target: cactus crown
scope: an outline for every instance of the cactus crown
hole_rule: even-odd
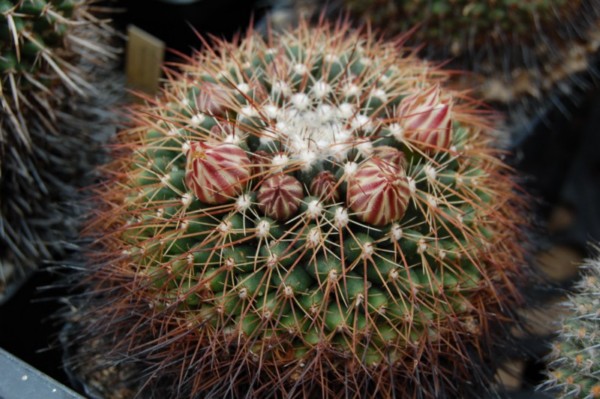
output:
[[[369,390],[373,396],[418,390],[427,397],[466,388],[488,350],[489,327],[517,300],[511,283],[523,253],[516,241],[515,194],[506,169],[489,147],[489,122],[476,113],[468,99],[442,88],[446,75],[414,57],[411,52],[349,30],[346,25],[309,28],[303,24],[297,30],[263,39],[251,33],[238,43],[219,42],[217,49],[203,51],[170,75],[162,97],[134,111],[135,126],[121,133],[123,154],[108,169],[114,177],[99,194],[102,207],[88,229],[100,233],[100,254],[87,282],[91,300],[89,333],[115,335],[115,357],[121,351],[143,362],[185,394],[214,396],[274,393],[289,396],[336,396],[345,389],[351,395]]]
[[[587,260],[583,267],[584,271],[580,281],[576,284],[577,293],[570,295],[566,305],[570,311],[569,315],[562,320],[556,341],[553,346],[550,356],[551,362],[549,366],[551,370],[548,381],[543,384],[541,388],[556,393],[559,398],[600,398],[600,380],[598,376],[600,369],[598,362],[598,347],[600,343],[600,304],[599,300],[600,288],[600,260],[596,258]]]

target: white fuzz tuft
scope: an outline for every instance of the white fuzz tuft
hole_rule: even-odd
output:
[[[241,108],[239,112],[239,115],[247,118],[257,117],[259,115],[257,111],[254,107],[250,106],[245,106]]]
[[[360,141],[356,146],[356,147],[361,155],[365,157],[369,157],[373,152],[373,145],[371,141],[367,139]]]
[[[430,182],[434,182],[435,181],[437,177],[437,173],[435,168],[429,164],[424,166],[424,172],[427,178]]]
[[[329,53],[324,56],[324,60],[329,63],[336,63],[340,61],[340,59],[338,55],[337,54]]]
[[[299,110],[305,110],[310,106],[311,102],[309,98],[306,94],[302,93],[297,93],[292,96],[291,101],[294,106]]]
[[[196,127],[200,125],[205,119],[205,116],[202,114],[198,113],[198,114],[193,115],[190,120],[190,124],[194,127]]]
[[[393,124],[390,124],[388,128],[389,128],[391,134],[396,140],[401,141],[404,139],[404,130],[400,124],[396,123],[391,123]]]
[[[438,200],[435,196],[428,194],[427,195],[427,201],[428,205],[432,208],[437,208],[438,204]]]
[[[311,92],[315,98],[320,99],[321,99],[327,96],[331,91],[331,86],[327,83],[323,81],[319,80],[314,85],[311,90]]]
[[[335,114],[334,109],[331,105],[325,104],[321,104],[317,107],[316,112],[317,116],[319,117],[319,121],[322,123],[327,123],[331,121],[335,118]]]
[[[344,175],[348,178],[354,175],[356,172],[358,168],[358,164],[355,162],[348,162],[344,164]]]
[[[186,193],[182,195],[181,200],[182,205],[187,208],[191,204],[193,200],[193,196],[189,193]]]
[[[301,168],[304,171],[310,171],[312,167],[315,163],[317,160],[317,154],[313,151],[307,150],[300,152],[299,159],[302,165]]]
[[[187,154],[189,151],[191,147],[190,143],[191,142],[187,141],[183,143],[181,149],[182,153]]]
[[[231,232],[233,230],[233,226],[231,222],[229,221],[223,221],[217,226],[217,230],[221,233],[223,234],[227,234]]]
[[[307,233],[306,242],[308,247],[311,248],[317,248],[320,244],[322,241],[322,236],[321,231],[319,227],[314,227]]]
[[[367,132],[371,132],[372,131],[374,127],[371,118],[365,115],[361,114],[357,114],[351,120],[351,125],[353,129],[358,130],[362,130]]]
[[[371,58],[365,57],[361,57],[360,59],[360,63],[365,66],[369,66],[373,64],[373,60]]]
[[[308,69],[306,65],[302,64],[296,64],[293,66],[293,70],[296,74],[300,75],[304,75],[308,73]]]
[[[417,253],[421,254],[425,252],[426,251],[428,246],[427,245],[426,241],[422,238],[418,240],[418,242]]]
[[[276,119],[278,115],[279,111],[279,108],[275,105],[271,104],[267,104],[263,109],[268,118],[272,119]]]
[[[282,170],[285,166],[287,166],[290,160],[288,156],[284,154],[278,154],[273,157],[271,162],[273,167],[278,170]]]
[[[236,210],[236,211],[241,213],[244,212],[250,208],[252,204],[250,200],[250,196],[246,194],[241,194],[237,199],[235,204]]]
[[[365,243],[362,248],[361,257],[364,259],[370,259],[371,257],[375,252],[375,248],[373,244],[371,243]]]
[[[402,238],[403,234],[403,230],[402,229],[398,223],[394,223],[391,228],[390,230],[390,234],[393,240],[398,241]]]
[[[335,211],[334,218],[334,225],[339,229],[346,227],[349,223],[350,219],[348,213],[346,209],[342,207],[338,207]]]
[[[342,93],[345,97],[360,97],[361,93],[361,91],[360,87],[353,83],[348,83],[343,86]]]
[[[272,94],[276,95],[279,94],[286,96],[289,96],[291,93],[291,89],[287,82],[283,81],[278,81],[273,84],[271,91],[272,89]]]
[[[355,113],[355,109],[353,105],[349,103],[343,103],[338,106],[338,113],[341,118],[348,119],[352,118],[352,117]]]
[[[229,134],[224,138],[223,142],[226,143],[238,145],[243,141],[241,137],[239,135],[235,134]]]
[[[256,235],[260,238],[264,238],[268,237],[269,233],[270,233],[271,225],[268,221],[262,220],[257,224],[256,229]]]
[[[388,98],[387,93],[382,89],[375,89],[371,91],[370,96],[378,99],[382,101],[382,102],[386,102]]]
[[[417,189],[415,180],[411,177],[409,176],[407,177],[409,188],[410,193],[413,195],[416,193]]]
[[[241,83],[236,85],[236,89],[240,92],[246,94],[250,91],[250,87],[248,84],[244,83]]]
[[[294,296],[294,292],[292,288],[292,287],[286,285],[283,290],[283,293],[286,298],[291,298]]]
[[[338,272],[335,270],[330,270],[330,272],[328,274],[328,280],[333,283],[337,281],[338,277]]]
[[[321,202],[317,200],[311,200],[307,205],[306,215],[311,219],[315,219],[321,216],[323,212],[323,206]]]
[[[266,264],[267,268],[272,269],[276,267],[278,263],[278,256],[274,254],[270,254],[267,259],[267,263]]]

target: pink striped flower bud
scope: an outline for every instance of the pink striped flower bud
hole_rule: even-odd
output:
[[[198,108],[203,110],[210,115],[223,115],[225,111],[229,106],[230,101],[227,93],[225,89],[216,84],[204,82],[199,85],[200,92],[196,99],[196,104]]]
[[[382,226],[401,219],[406,211],[410,197],[409,185],[404,170],[399,165],[384,159],[373,157],[360,165],[357,170],[348,180],[347,201],[349,208],[356,213],[356,217],[368,224],[376,226]]]
[[[291,176],[283,174],[276,174],[266,179],[260,186],[257,196],[258,206],[263,213],[267,216],[280,221],[286,220],[293,216],[297,211],[304,196],[301,183],[295,178]]]
[[[334,176],[331,172],[327,171],[322,171],[317,174],[312,180],[310,185],[309,190],[312,195],[317,197],[322,200],[326,203],[334,203],[339,201],[340,194],[337,186],[338,184]]]
[[[400,168],[404,170],[407,162],[404,153],[395,148],[388,146],[382,146],[373,148],[372,158],[377,158],[395,167]]]
[[[416,144],[421,144],[427,149],[431,150],[448,148],[451,142],[452,126],[451,114],[452,106],[450,101],[440,99],[440,87],[435,85],[423,92],[419,92],[408,96],[403,99],[398,109],[398,114],[403,131],[404,136],[410,140],[414,140]]]
[[[234,144],[224,143],[211,144],[203,142],[192,142],[187,153],[186,176],[186,184],[194,193],[201,202],[208,204],[221,204],[231,201],[243,191],[250,179],[251,162],[244,150]]]

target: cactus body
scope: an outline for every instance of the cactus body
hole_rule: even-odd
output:
[[[600,398],[600,383],[598,361],[598,346],[600,342],[600,304],[599,300],[600,286],[600,262],[597,257],[593,259],[588,259],[583,266],[583,275],[576,286],[577,292],[570,295],[566,305],[570,312],[561,322],[550,356],[551,362],[549,366],[551,370],[548,380],[542,385],[541,389],[556,394],[556,397],[563,399],[572,398]]]
[[[99,235],[96,251],[86,276],[82,349],[102,335],[117,346],[106,352],[118,363],[134,358],[145,371],[139,376],[144,396],[158,395],[196,397],[337,397],[342,394],[375,397],[438,397],[476,389],[469,382],[489,374],[491,326],[510,315],[507,311],[519,301],[512,279],[518,278],[523,252],[518,244],[517,199],[506,167],[497,159],[489,145],[489,121],[477,114],[468,100],[442,87],[446,75],[392,44],[379,43],[371,36],[349,31],[347,26],[301,28],[264,40],[251,33],[240,42],[224,43],[201,53],[170,78],[161,98],[134,111],[134,127],[121,133],[122,152],[108,169],[113,177],[98,194],[98,214],[90,223],[89,233]],[[209,102],[206,97],[217,91],[219,97]]]

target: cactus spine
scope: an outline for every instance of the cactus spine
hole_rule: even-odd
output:
[[[520,302],[513,281],[519,277],[523,251],[519,243],[518,201],[509,172],[490,147],[490,121],[478,113],[468,99],[443,87],[447,76],[400,47],[349,30],[347,25],[307,27],[304,23],[297,30],[263,39],[250,32],[246,38],[198,53],[171,76],[161,97],[133,111],[133,127],[122,132],[116,161],[106,168],[110,178],[98,193],[98,211],[87,231],[99,238],[84,279],[80,348],[83,361],[90,343],[103,337],[116,346],[105,353],[118,364],[134,359],[145,370],[138,376],[143,395],[202,397],[337,397],[342,394],[375,397],[437,397],[475,390],[470,380],[489,376],[492,325],[513,320],[508,310]]]

